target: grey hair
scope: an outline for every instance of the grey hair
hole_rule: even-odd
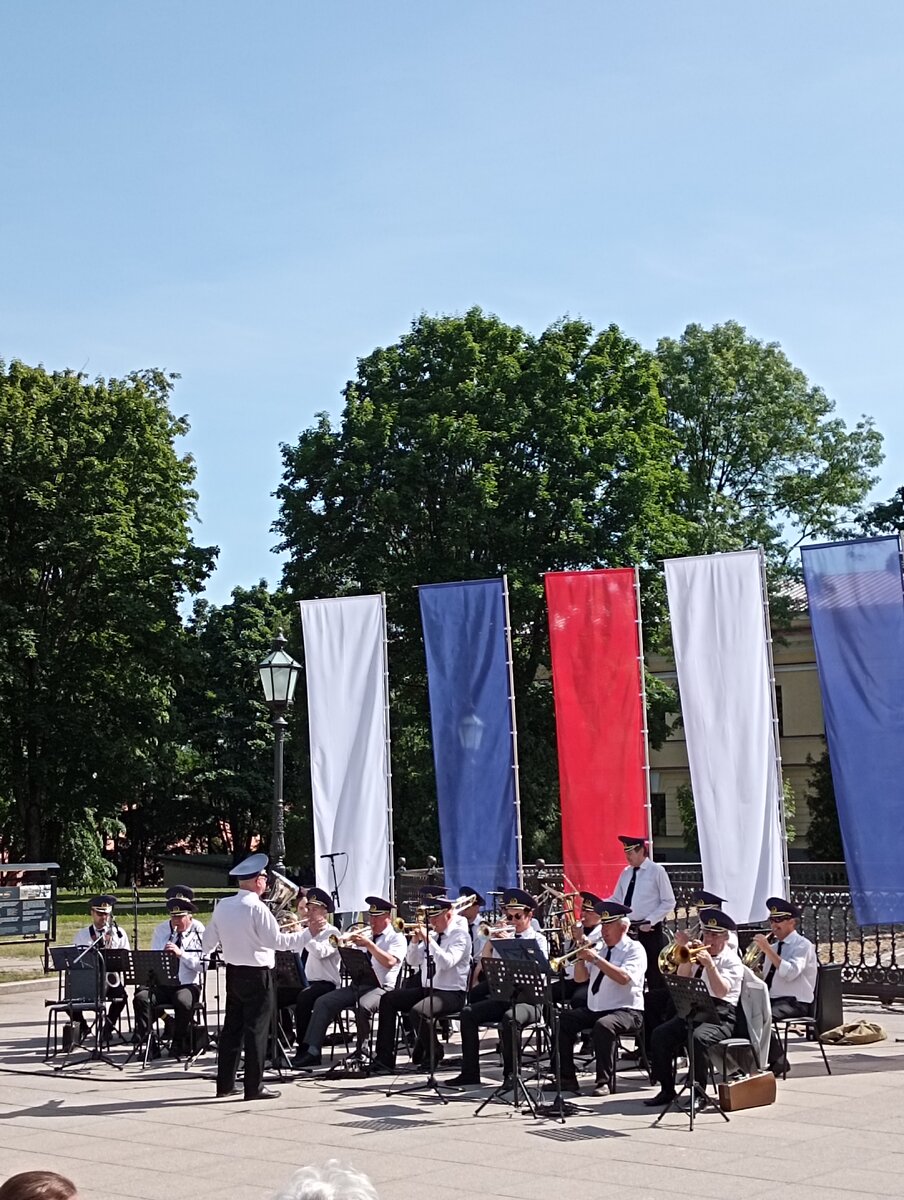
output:
[[[622,916],[619,920],[622,929],[625,930],[630,928],[631,922],[630,918],[627,916]]]
[[[285,1187],[275,1196],[273,1200],[379,1200],[378,1194],[367,1176],[351,1167],[346,1166],[332,1158],[322,1166],[314,1165],[307,1166],[296,1172]]]

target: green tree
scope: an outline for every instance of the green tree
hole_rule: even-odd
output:
[[[537,338],[474,308],[462,317],[420,317],[398,342],[360,359],[356,378],[345,386],[345,407],[337,429],[325,414],[283,453],[285,474],[278,490],[280,549],[290,552],[283,583],[297,598],[385,590],[390,620],[394,799],[398,852],[410,857],[436,850],[435,796],[427,716],[425,669],[415,586],[422,583],[508,575],[512,616],[524,823],[528,854],[555,854],[558,840],[556,761],[550,684],[537,671],[548,659],[548,637],[541,574],[545,570],[652,563],[655,557],[684,549],[681,522],[671,515],[677,483],[674,440],[668,431],[653,358],[613,326],[596,335],[585,321],[559,321]]]
[[[174,377],[152,370],[92,383],[72,372],[52,373],[14,361],[0,366],[0,791],[14,799],[14,847],[31,861],[76,853],[85,840],[111,828],[144,780],[166,732],[174,691],[173,664],[181,634],[178,603],[201,587],[216,552],[193,545],[190,528],[195,502],[193,461],[177,453],[175,442],[188,430],[185,420],[174,417],[168,405]],[[96,865],[87,856],[85,877],[96,876]],[[76,863],[68,862],[71,878],[80,874]]]
[[[291,606],[285,594],[270,592],[264,580],[251,589],[235,587],[229,603],[218,607],[198,600],[188,626],[189,647],[188,668],[177,701],[185,743],[178,800],[183,822],[183,835],[218,851],[242,858],[257,837],[268,847],[271,828],[274,736],[256,669],[279,629],[291,630]],[[306,839],[310,858],[310,830],[309,777],[304,747],[305,739],[291,736],[306,720],[304,688],[299,685],[285,745],[285,801],[291,815],[292,851],[301,855]]]
[[[819,387],[811,386],[801,369],[794,367],[778,345],[755,340],[735,321],[707,328],[690,324],[679,339],[662,338],[657,351],[670,426],[679,444],[676,461],[687,483],[680,497],[680,511],[693,526],[692,552],[703,553],[763,545],[772,567],[787,568],[791,552],[807,538],[838,536],[875,481],[875,470],[882,461],[881,436],[865,416],[851,430],[833,414],[834,404]]]
[[[813,767],[808,786],[807,801],[810,816],[810,822],[807,835],[809,854],[813,860],[836,862],[845,861],[828,748],[816,761],[808,755],[807,763]]]
[[[866,510],[862,515],[859,522],[862,530],[868,534],[897,534],[904,526],[904,487],[900,487],[888,501],[877,503]]]
[[[676,802],[682,826],[682,832],[686,850],[698,857],[700,853],[699,836],[692,786],[685,784],[678,787],[676,794]],[[796,838],[795,818],[796,814],[796,797],[792,785],[788,779],[783,778],[783,802],[786,837],[789,844]]]

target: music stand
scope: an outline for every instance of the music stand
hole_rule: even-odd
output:
[[[103,1030],[106,1012],[106,976],[107,970],[101,944],[108,931],[105,927],[90,944],[84,947],[64,948],[77,951],[74,955],[62,957],[67,965],[67,970],[85,970],[94,972],[94,1046],[88,1053],[87,1062],[101,1061],[122,1071],[124,1065],[116,1063],[108,1054],[103,1052]],[[61,1071],[71,1064],[70,1057],[76,1046],[71,1044],[64,1057],[63,1062],[54,1066],[54,1071]]]
[[[291,1072],[291,1049],[283,1032],[280,1020],[280,1010],[277,1000],[279,988],[302,990],[305,984],[301,971],[298,957],[294,951],[284,950],[277,950],[275,954],[273,1003],[271,1016],[270,1055],[272,1067],[280,1080],[285,1079],[283,1065]]]
[[[695,1044],[693,1035],[696,1017],[703,1017],[705,1021],[718,1023],[719,1019],[713,1000],[702,979],[676,976],[664,976],[664,981],[674,1003],[677,1015],[684,1019],[688,1073],[685,1083],[664,1108],[654,1122],[655,1127],[673,1107],[678,1106],[681,1095],[690,1088],[689,1107],[690,1131],[693,1131],[697,1096],[714,1107],[727,1123],[729,1118],[716,1099],[711,1099],[695,1077]]]
[[[515,1112],[520,1112],[522,1097],[533,1117],[538,1117],[537,1108],[522,1079],[520,1065],[520,1029],[515,1021],[517,1003],[528,1003],[540,1008],[551,1003],[548,962],[533,939],[498,939],[494,947],[499,957],[486,957],[482,963],[491,996],[510,1002],[510,1023],[512,1075],[512,1106]],[[476,1108],[475,1117],[492,1101],[497,1100],[508,1104],[504,1082]]]
[[[157,988],[178,986],[178,958],[164,951],[142,950],[117,950],[106,953],[108,966],[115,966],[118,973],[122,974],[124,984],[146,989],[148,993],[148,1028],[142,1055],[142,1068],[146,1067],[150,1056],[150,1049],[154,1036],[154,1026],[157,1004]],[[132,1047],[125,1061],[129,1062],[138,1051],[137,1041]]]

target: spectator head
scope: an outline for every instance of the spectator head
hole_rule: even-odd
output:
[[[28,1171],[11,1176],[0,1187],[0,1200],[78,1200],[76,1187],[70,1180],[56,1173],[48,1171]]]
[[[285,1187],[273,1200],[379,1200],[377,1193],[369,1179],[363,1174],[334,1160],[329,1160],[322,1166],[312,1165],[298,1170]]]

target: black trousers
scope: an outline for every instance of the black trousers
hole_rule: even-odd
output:
[[[785,1019],[797,1016],[811,1016],[813,1011],[813,1005],[790,997],[779,997],[771,1000],[772,1021]],[[783,1047],[773,1025],[770,1041],[768,1065],[773,1068],[779,1065],[784,1057]]]
[[[687,1026],[684,1018],[677,1016],[659,1026],[652,1034],[650,1046],[650,1061],[654,1075],[662,1090],[669,1093],[674,1091],[675,1068],[674,1061],[675,1055],[687,1045]],[[717,1006],[719,1021],[695,1024],[693,1028],[694,1054],[694,1079],[705,1088],[709,1061],[708,1048],[725,1038],[731,1037],[735,1026],[735,1007],[723,1004]]]
[[[316,1002],[322,996],[335,990],[335,985],[332,981],[320,980],[309,981],[308,986],[301,991],[295,1005],[296,1043],[299,1048],[307,1042],[306,1036],[308,1024]]]
[[[561,1006],[568,1005],[573,1008],[581,1008],[586,1007],[586,1001],[589,983],[578,983],[569,978],[562,978],[552,983],[550,990],[553,1001]]]
[[[480,1044],[480,1026],[497,1024],[500,1034],[505,1076],[513,1073],[512,1031],[512,1007],[507,1001],[495,999],[488,999],[469,1005],[462,1010],[460,1017],[462,1048],[462,1079],[471,1082],[480,1082],[479,1056]],[[514,1008],[515,1038],[520,1051],[521,1031],[526,1025],[540,1021],[542,1010],[537,1006],[519,1002]]]
[[[662,923],[658,923],[648,933],[637,929],[637,939],[643,947],[647,956],[646,983],[649,990],[666,990],[666,986],[658,965],[658,956],[665,944],[665,938]]]
[[[231,965],[226,965],[226,999],[224,1023],[219,1037],[217,1068],[217,1091],[221,1093],[231,1090],[234,1086],[240,1057],[244,1048],[244,1093],[246,1098],[256,1095],[261,1089],[266,1048],[273,1008],[274,994],[273,972],[269,968]]]
[[[200,997],[201,988],[197,985],[181,984],[169,986],[159,986],[155,988],[155,1007],[173,1006],[174,1012],[174,1026],[173,1051],[178,1054],[189,1050],[189,1030],[193,1008]],[[148,1034],[150,1022],[150,993],[146,987],[137,989],[133,999],[136,1039],[143,1042]]]
[[[394,1068],[396,1059],[396,1018],[398,1013],[410,1013],[417,1034],[418,1044],[416,1053],[420,1052],[424,1061],[429,1061],[428,1039],[432,1038],[434,1045],[434,1063],[442,1056],[431,1018],[435,1016],[451,1016],[461,1011],[465,1003],[467,993],[460,991],[434,989],[432,1001],[428,990],[420,984],[394,989],[384,994],[379,1005],[379,1024],[376,1042],[376,1060],[385,1067]]]
[[[576,1079],[574,1052],[577,1035],[591,1029],[596,1065],[596,1083],[608,1083],[611,1089],[616,1069],[618,1041],[620,1035],[639,1034],[643,1025],[643,1010],[624,1008],[599,1012],[584,1007],[570,1009],[561,1015],[559,1021],[558,1038],[553,1047],[553,1065],[558,1054],[562,1079],[567,1081]]]

